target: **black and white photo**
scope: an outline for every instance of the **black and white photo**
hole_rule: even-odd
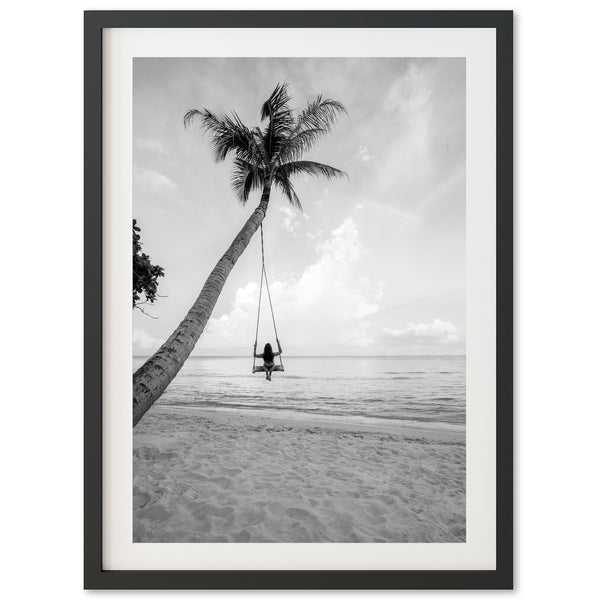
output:
[[[133,542],[280,542],[461,543],[466,541],[465,246],[465,109],[466,67],[464,58],[135,58],[133,66],[133,193],[134,243],[133,367]]]

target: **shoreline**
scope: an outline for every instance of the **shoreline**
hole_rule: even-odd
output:
[[[305,416],[298,412],[288,411],[285,415],[282,410],[231,408],[207,408],[199,406],[169,405],[156,405],[149,409],[157,414],[186,414],[197,417],[211,419],[224,423],[231,423],[241,418],[247,422],[253,424],[264,422],[270,422],[286,426],[303,428],[312,427],[341,430],[347,432],[353,431],[391,434],[403,437],[418,437],[432,440],[466,442],[466,432],[464,426],[459,425],[436,423],[411,423],[394,419],[372,418],[367,421],[363,418],[343,417],[315,414]]]

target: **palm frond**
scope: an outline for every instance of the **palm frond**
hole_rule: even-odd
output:
[[[293,161],[279,166],[276,173],[280,173],[284,178],[289,178],[295,175],[304,174],[315,176],[323,176],[329,179],[337,177],[347,177],[346,173],[338,169],[322,163],[311,161]]]
[[[211,141],[216,161],[223,161],[227,156],[231,152],[243,159],[251,162],[257,160],[255,143],[252,132],[242,123],[239,117],[235,112],[230,115],[218,117],[207,109],[199,110],[194,109],[187,112],[184,118],[184,126],[189,126],[194,120],[199,120],[202,128],[212,134]]]
[[[337,117],[347,111],[340,102],[319,96],[294,117],[295,111],[289,107],[290,99],[287,82],[278,84],[261,108],[261,120],[269,120],[265,127],[247,128],[235,112],[220,117],[206,109],[188,111],[184,117],[185,128],[198,120],[202,129],[209,133],[216,160],[222,161],[231,154],[234,160],[234,168],[230,183],[240,203],[245,204],[253,190],[261,188],[270,179],[292,205],[302,210],[302,206],[290,179],[295,175],[304,174],[315,176],[323,176],[329,179],[346,175],[343,171],[322,163],[299,160],[322,136],[329,132]]]
[[[263,187],[265,180],[264,170],[251,163],[236,157],[234,161],[234,170],[231,179],[231,185],[235,193],[237,198],[242,205],[245,205],[251,192],[256,189],[260,189]]]
[[[277,157],[277,163],[282,164],[288,162],[297,160],[315,144],[317,140],[330,131],[324,128],[311,128],[292,135],[283,145]]]
[[[268,118],[272,118],[284,113],[289,113],[288,105],[291,98],[288,92],[288,85],[286,81],[282,83],[278,83],[269,98],[264,103],[261,109],[261,120],[264,120]]]
[[[261,111],[261,120],[268,119],[268,123],[263,132],[263,137],[266,153],[270,161],[280,153],[290,135],[295,123],[292,112],[289,106],[290,98],[287,90],[288,84],[284,82],[277,85],[269,98],[263,105]]]
[[[274,176],[273,181],[275,185],[283,194],[294,207],[303,212],[303,209],[299,198],[289,178],[282,173],[277,171]]]
[[[256,156],[260,157],[261,164],[266,167],[269,163],[269,159],[265,145],[263,133],[259,127],[256,127],[251,130],[252,136],[252,145],[253,151]]]
[[[294,130],[294,134],[310,129],[322,129],[329,131],[339,115],[348,113],[341,102],[330,99],[324,99],[320,94],[314,101],[310,102],[304,110],[302,110],[296,118],[296,126]]]
[[[316,99],[308,104],[296,117],[294,126],[290,132],[286,141],[281,147],[277,157],[278,164],[297,160],[315,144],[317,140],[329,132],[340,114],[348,114],[341,102],[330,99],[324,99],[320,94]]]

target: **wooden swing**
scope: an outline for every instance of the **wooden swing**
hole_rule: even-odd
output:
[[[256,367],[256,350],[258,338],[260,318],[263,281],[264,281],[267,292],[271,315],[278,348],[280,348],[273,308],[270,293],[265,265],[264,254],[264,250],[263,227],[261,222],[260,228],[261,238],[261,262],[262,260],[261,276],[258,305],[256,329],[253,357],[253,373],[260,372],[264,372],[261,367]],[[280,351],[279,356],[280,365],[276,365],[273,369],[273,371],[284,371],[282,357]]]

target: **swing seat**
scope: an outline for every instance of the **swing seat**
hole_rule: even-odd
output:
[[[259,372],[264,372],[267,370],[262,366],[254,366],[252,370],[252,374]],[[272,369],[271,370],[272,372],[277,371],[281,372],[285,371],[283,365],[277,365]]]

